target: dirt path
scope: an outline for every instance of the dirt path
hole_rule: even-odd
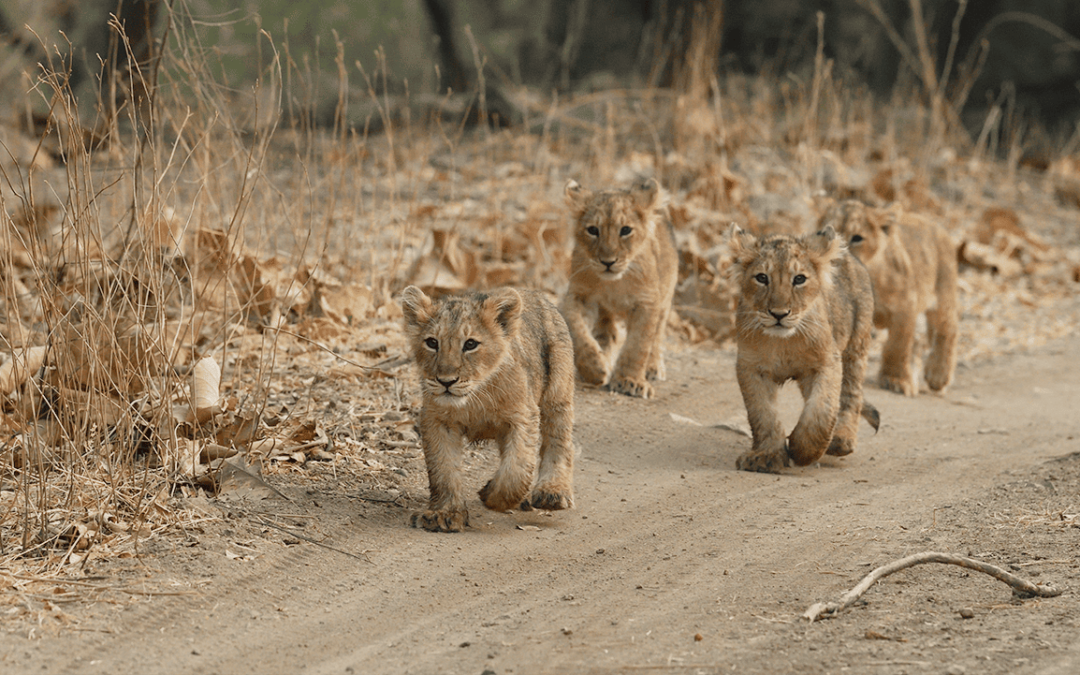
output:
[[[1080,605],[1073,590],[1053,599],[1013,601],[1006,585],[952,566],[924,566],[889,577],[838,618],[809,625],[798,617],[812,602],[835,599],[875,566],[921,550],[941,550],[978,556],[1036,580],[1077,587],[1080,495],[1080,461],[1063,456],[1080,451],[1080,339],[1005,358],[959,371],[956,386],[944,399],[925,395],[912,401],[871,387],[868,397],[881,409],[884,425],[876,437],[866,425],[856,454],[778,476],[735,472],[733,463],[750,439],[711,425],[744,419],[730,351],[687,350],[671,357],[672,378],[652,403],[579,389],[577,510],[558,514],[495,514],[473,504],[473,529],[457,536],[408,529],[406,513],[426,496],[419,454],[404,467],[415,489],[402,496],[380,495],[365,486],[323,481],[278,485],[292,499],[260,502],[273,523],[304,531],[337,549],[363,555],[367,561],[303,542],[252,518],[235,516],[160,549],[140,567],[116,570],[124,579],[175,580],[178,597],[140,597],[134,603],[74,609],[79,630],[39,628],[28,641],[25,631],[0,635],[0,672],[8,673],[487,673],[588,672],[785,673],[1072,673],[1080,665]],[[482,451],[471,466],[477,487],[490,466],[490,450]],[[799,409],[796,390],[788,386],[783,399],[791,422]],[[972,608],[973,619],[960,619],[960,608]]]

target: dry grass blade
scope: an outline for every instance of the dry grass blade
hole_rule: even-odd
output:
[[[877,581],[898,571],[921,564],[930,563],[940,563],[960,566],[989,575],[1011,586],[1017,594],[1023,597],[1056,597],[1064,591],[1051,587],[1037,585],[1014,575],[999,567],[967,557],[937,552],[924,552],[906,557],[875,569],[863,578],[863,580],[834,603],[816,603],[807,609],[802,616],[812,622],[821,618],[831,618],[856,602]]]

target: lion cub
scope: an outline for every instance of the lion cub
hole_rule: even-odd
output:
[[[877,430],[879,417],[875,409],[863,401],[862,385],[870,345],[873,304],[870,277],[862,264],[849,255],[832,228],[798,238],[778,234],[761,240],[733,225],[730,236],[734,277],[738,290],[736,375],[747,411],[753,439],[751,450],[738,457],[737,468],[750,471],[777,472],[792,461],[801,466],[817,461],[824,453],[843,457],[854,450],[860,413]],[[779,387],[792,378],[797,381],[806,404],[792,434],[786,440],[776,406]]]
[[[572,336],[578,374],[585,383],[607,386],[610,390],[631,396],[650,398],[655,394],[650,380],[663,380],[665,375],[662,345],[677,281],[678,261],[671,222],[665,217],[666,195],[655,180],[651,179],[628,190],[589,191],[571,179],[566,185],[565,196],[574,219],[574,245],[569,288],[561,307]],[[625,343],[612,367],[618,340],[618,322],[626,323]]]
[[[469,522],[459,465],[464,443],[490,439],[499,442],[500,464],[494,476],[478,493],[486,507],[500,512],[517,507],[556,510],[573,508],[573,449],[572,442],[574,379],[572,345],[566,326],[557,309],[538,292],[505,288],[487,293],[479,292],[435,302],[416,286],[409,286],[401,295],[405,328],[420,375],[423,405],[418,421],[429,479],[430,501],[427,510],[412,515],[412,525],[434,531],[460,532]],[[533,485],[538,453],[540,467],[535,486]]]
[[[931,391],[943,391],[950,383],[955,372],[958,329],[957,268],[956,248],[945,230],[939,225],[912,214],[900,216],[871,208],[856,200],[846,200],[833,205],[820,220],[822,226],[832,225],[848,243],[852,253],[866,265],[872,279],[875,301],[874,323],[879,328],[888,329],[888,336],[883,348],[880,381],[881,387],[909,396],[918,394],[917,375],[914,368],[917,316],[925,312],[930,350],[924,369],[924,377]]]

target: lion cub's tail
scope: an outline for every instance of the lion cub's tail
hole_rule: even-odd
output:
[[[862,405],[861,412],[862,417],[872,426],[876,433],[879,429],[880,423],[880,413],[873,405],[868,402],[864,401]]]

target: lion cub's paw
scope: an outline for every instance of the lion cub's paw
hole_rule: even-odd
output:
[[[854,450],[854,440],[847,438],[834,437],[831,441],[826,451],[826,455],[841,457],[851,454]]]
[[[482,489],[478,491],[479,496],[486,507],[494,511],[503,512],[516,508],[520,508],[523,498],[522,492],[518,492],[517,495],[508,493],[505,489],[497,490],[494,484],[494,480],[489,480]]]
[[[608,376],[608,370],[601,357],[597,355],[593,358],[589,358],[583,357],[578,359],[577,368],[581,381],[587,384],[596,385],[603,385]]]
[[[951,379],[950,373],[937,369],[933,369],[928,367],[925,372],[925,378],[928,386],[933,392],[943,393],[950,383]]]
[[[879,381],[881,388],[906,396],[916,396],[918,392],[917,387],[911,378],[899,378],[882,374]]]
[[[419,511],[412,514],[411,521],[411,526],[435,532],[461,532],[469,523],[469,515],[467,509],[432,510]]]
[[[574,505],[573,495],[570,493],[554,492],[545,490],[539,488],[534,491],[529,504],[533,508],[552,511],[555,510],[561,510],[572,509]]]
[[[646,379],[650,381],[666,381],[666,372],[664,362],[661,356],[657,361],[649,366],[646,371]]]
[[[627,377],[617,377],[607,386],[607,390],[633,397],[648,399],[655,397],[655,391],[652,385],[645,380]]]
[[[737,459],[736,466],[739,470],[769,473],[779,473],[782,468],[789,465],[789,458],[784,450],[774,451],[748,451]]]

